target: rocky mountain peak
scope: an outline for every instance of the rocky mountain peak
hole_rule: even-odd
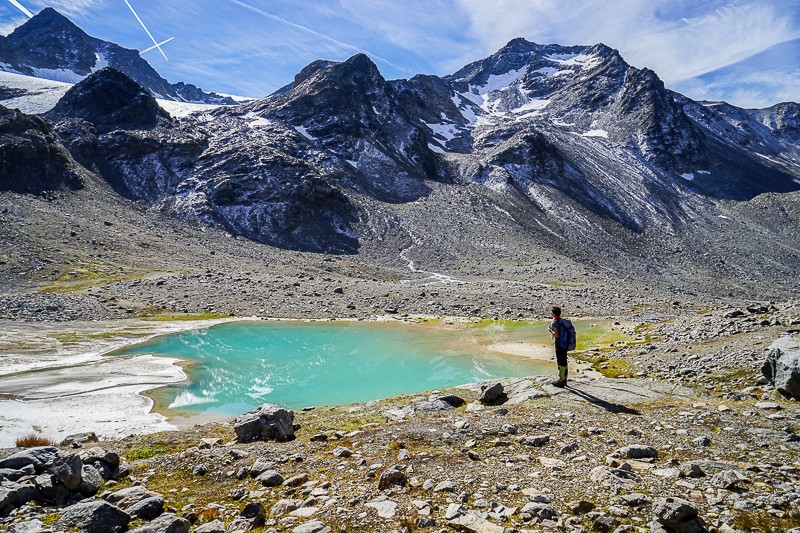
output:
[[[157,125],[160,119],[165,121],[169,120],[169,115],[159,107],[153,96],[143,87],[118,70],[108,67],[91,75],[70,89],[47,116],[52,119],[81,118],[91,123],[100,131],[109,131],[113,129],[148,129]]]
[[[12,32],[8,37],[24,38],[30,35],[42,32],[68,31],[73,33],[86,35],[83,31],[71,21],[52,7],[46,7]]]

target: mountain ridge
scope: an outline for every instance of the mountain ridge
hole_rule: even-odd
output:
[[[140,55],[139,51],[124,48],[116,44],[90,36],[58,11],[50,7],[46,7],[7,36],[0,36],[0,70],[75,83],[106,66],[111,66],[123,72],[161,98],[179,101],[232,105],[236,103],[232,98],[204,91],[193,85],[180,82],[171,84],[157,73]]]

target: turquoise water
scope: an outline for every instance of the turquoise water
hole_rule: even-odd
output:
[[[172,411],[187,414],[235,415],[252,409],[263,403],[268,402],[294,409],[315,405],[332,405],[359,402],[453,386],[498,377],[517,377],[548,373],[552,365],[519,357],[494,355],[483,347],[487,339],[468,329],[452,331],[432,327],[344,323],[232,322],[205,329],[160,337],[115,353],[119,355],[152,353],[161,356],[177,357],[196,363],[188,366],[189,381],[159,390],[155,397]],[[502,335],[490,341],[503,340]]]

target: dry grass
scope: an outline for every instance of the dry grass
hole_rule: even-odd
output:
[[[43,446],[56,446],[59,444],[51,439],[35,434],[30,434],[16,439],[15,444],[17,448],[25,448]]]

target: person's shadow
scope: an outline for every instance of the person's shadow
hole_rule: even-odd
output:
[[[587,401],[592,404],[607,410],[613,413],[621,413],[635,415],[642,415],[639,411],[625,406],[623,405],[610,402],[597,397],[585,391],[567,385],[564,390],[574,395]]]

